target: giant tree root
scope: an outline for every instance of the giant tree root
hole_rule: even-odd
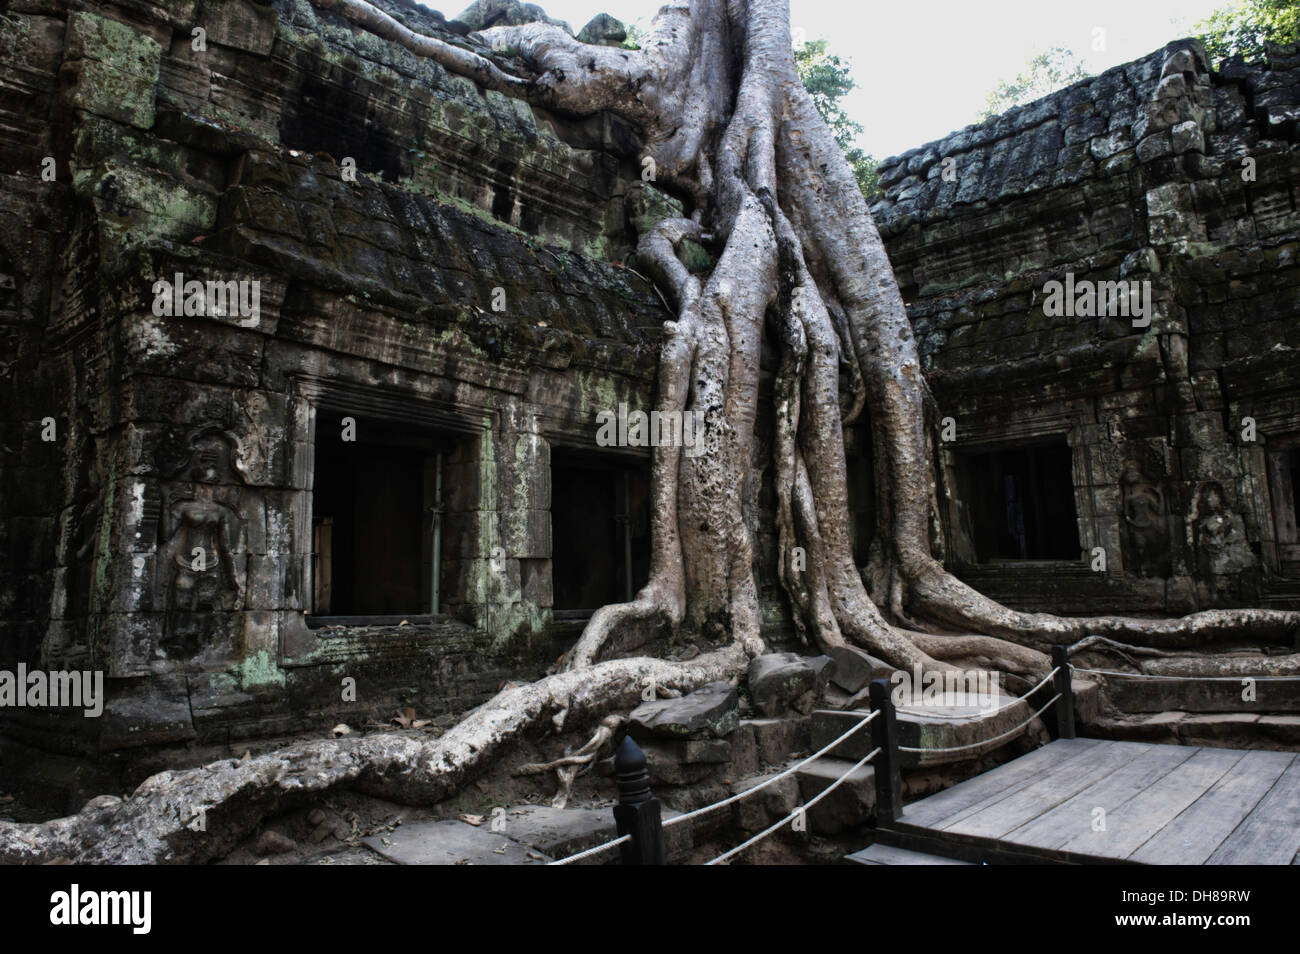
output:
[[[155,776],[127,803],[36,826],[0,825],[0,860],[203,860],[229,849],[263,816],[333,786],[348,785],[403,801],[434,801],[450,793],[531,726],[587,721],[636,702],[648,678],[669,689],[687,689],[734,673],[763,647],[750,527],[742,507],[754,481],[754,426],[759,406],[759,357],[767,334],[780,361],[773,396],[778,573],[801,634],[823,649],[854,642],[896,667],[936,670],[977,666],[1031,680],[1048,671],[1047,647],[1096,635],[1130,644],[1185,648],[1228,639],[1292,642],[1300,614],[1255,610],[1205,612],[1179,620],[1073,619],[1014,612],[970,589],[934,560],[930,541],[937,532],[932,437],[935,409],[897,282],[856,180],[796,72],[786,0],[668,0],[639,52],[587,45],[546,23],[494,28],[479,35],[519,51],[528,75],[514,76],[482,54],[414,33],[366,0],[310,0],[318,7],[493,89],[571,116],[615,111],[638,128],[658,186],[682,198],[689,217],[661,223],[641,239],[639,255],[679,317],[665,326],[656,408],[702,414],[706,453],[693,457],[660,445],[654,457],[651,580],[633,602],[600,609],[568,659],[568,671],[501,693],[433,744],[390,738],[310,743],[241,763]],[[844,426],[865,409],[872,430],[878,521],[866,578],[853,563],[848,521]],[[727,648],[681,664],[645,659],[598,662],[623,626],[649,624]],[[691,275],[677,255],[682,239],[707,236],[722,247],[709,274]],[[1209,671],[1239,672],[1236,658],[1207,664]],[[203,808],[206,834],[184,827]]]
[[[335,788],[346,787],[405,804],[430,804],[446,797],[484,770],[526,731],[557,722],[567,725],[590,723],[614,709],[631,709],[649,686],[685,691],[732,676],[747,662],[743,649],[735,645],[679,663],[643,658],[610,661],[506,689],[430,743],[392,734],[301,743],[245,761],[231,759],[186,771],[164,771],[145,781],[127,801],[106,805],[98,798],[79,814],[39,824],[0,823],[0,863],[41,863],[62,857],[77,863],[199,863],[226,855],[266,817],[300,805]]]

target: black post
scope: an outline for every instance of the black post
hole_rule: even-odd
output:
[[[614,763],[619,793],[619,803],[613,808],[618,836],[631,835],[631,840],[620,846],[622,865],[665,865],[665,852],[659,800],[651,795],[646,755],[629,734],[624,738],[616,753]]]
[[[1055,644],[1052,649],[1053,666],[1058,669],[1054,679],[1054,690],[1060,695],[1055,704],[1057,727],[1057,738],[1072,739],[1076,737],[1074,715],[1071,668],[1066,647]]]
[[[901,773],[898,758],[898,732],[895,710],[890,696],[888,682],[882,678],[870,682],[869,697],[873,709],[880,713],[871,724],[873,745],[881,750],[874,759],[877,827],[889,827],[902,815]]]

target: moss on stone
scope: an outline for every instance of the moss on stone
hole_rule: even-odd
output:
[[[69,15],[66,61],[76,64],[75,85],[67,92],[68,100],[73,106],[144,129],[152,128],[155,117],[155,92],[159,77],[162,47],[156,40],[121,22],[90,13],[79,12]]]
[[[271,655],[265,650],[260,650],[255,654],[244,658],[239,664],[236,671],[240,685],[245,691],[272,686],[284,687],[285,683],[285,675]]]

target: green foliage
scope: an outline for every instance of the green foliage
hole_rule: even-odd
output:
[[[626,37],[621,45],[623,49],[638,50],[641,48],[641,44],[647,36],[649,31],[640,25],[639,21],[635,23],[630,23],[625,25]]]
[[[794,54],[799,75],[817,110],[827,124],[853,170],[861,191],[870,200],[879,190],[876,160],[853,143],[862,131],[861,125],[851,119],[843,109],[841,99],[856,86],[850,74],[850,64],[836,55],[827,52],[827,40],[819,39],[795,47]]]
[[[1061,89],[1090,75],[1077,55],[1068,49],[1055,47],[1034,57],[1027,62],[1024,69],[1012,79],[1001,83],[987,95],[986,108],[977,118],[982,121],[995,117],[1011,108],[1028,103]]]
[[[1294,44],[1300,41],[1300,0],[1237,0],[1215,11],[1208,18],[1196,24],[1197,35],[1203,42],[1211,61],[1218,63],[1227,58],[1239,55],[1252,62],[1265,58],[1265,43]]]

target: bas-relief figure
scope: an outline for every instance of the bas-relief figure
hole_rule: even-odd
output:
[[[164,613],[163,651],[170,657],[190,657],[199,652],[226,623],[226,615],[243,607],[242,559],[244,522],[239,509],[239,486],[245,482],[238,441],[233,435],[211,424],[193,431],[186,437],[183,460],[163,487],[155,581],[154,606]]]

